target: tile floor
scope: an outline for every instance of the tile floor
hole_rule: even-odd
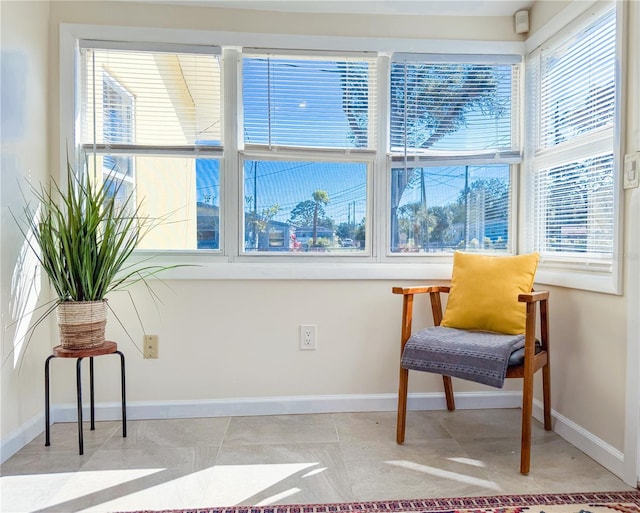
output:
[[[76,424],[54,424],[50,447],[44,447],[44,434],[34,440],[0,467],[0,511],[10,513],[27,512],[126,511],[234,505],[266,505],[282,503],[319,503],[478,495],[629,490],[627,485],[554,433],[545,431],[539,423],[534,423],[531,473],[527,476],[519,475],[519,409],[412,412],[408,413],[406,445],[395,444],[395,412],[383,412],[128,421],[128,437],[123,440],[120,422],[98,422],[93,432],[85,428],[85,455],[78,456]]]

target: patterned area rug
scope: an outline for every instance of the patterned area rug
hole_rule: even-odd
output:
[[[299,504],[287,505],[219,507],[177,510],[148,510],[128,513],[377,513],[502,513],[640,513],[640,492],[636,491],[627,492],[601,492],[562,494],[511,495],[410,500],[304,505]]]

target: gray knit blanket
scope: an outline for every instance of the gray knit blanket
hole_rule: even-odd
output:
[[[525,335],[507,335],[489,332],[463,330],[438,326],[423,329],[413,334],[407,342],[401,358],[402,368],[424,371],[457,377],[499,388],[503,387],[510,355],[513,351],[524,347]]]

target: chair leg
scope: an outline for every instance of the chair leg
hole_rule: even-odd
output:
[[[407,406],[408,382],[408,370],[401,367],[399,377],[398,407],[397,418],[397,435],[396,439],[398,444],[403,444],[405,437],[406,416]]]
[[[542,368],[543,388],[543,397],[544,419],[544,428],[548,431],[552,430],[551,400],[550,381],[550,367],[548,363]]]
[[[454,397],[451,377],[449,376],[443,375],[443,379],[447,408],[450,412],[455,410],[455,402]]]
[[[523,388],[522,418],[521,439],[521,455],[520,472],[525,475],[529,474],[530,466],[531,440],[532,422],[533,388],[533,372],[525,373]]]

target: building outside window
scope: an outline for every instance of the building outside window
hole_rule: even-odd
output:
[[[134,127],[134,113],[133,96],[105,71],[103,75],[102,85],[103,125],[103,137],[106,145],[117,144],[129,144],[133,143]],[[109,185],[108,191],[112,196],[117,194],[116,200],[126,200],[134,191],[134,162],[132,157],[105,154],[103,158],[103,180],[108,181]]]

